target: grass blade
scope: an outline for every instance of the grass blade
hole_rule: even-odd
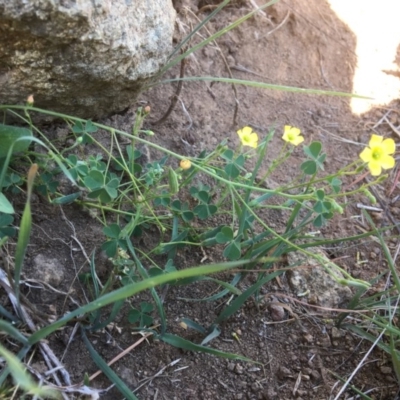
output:
[[[253,87],[264,89],[270,89],[282,91],[299,93],[306,94],[311,94],[324,95],[346,97],[366,99],[371,99],[367,97],[349,93],[332,91],[323,90],[317,89],[308,89],[289,86],[274,84],[272,84],[255,81],[244,80],[220,77],[203,76],[205,77],[189,77],[170,79],[155,83],[149,86],[153,87],[158,85],[180,81],[205,81],[220,82],[232,84],[238,84]]]
[[[0,345],[0,355],[5,359],[7,363],[7,367],[9,370],[18,386],[20,386],[23,391],[33,395],[43,397],[41,398],[57,399],[59,398],[59,394],[56,390],[45,387],[41,387],[36,384],[32,379],[30,375],[26,371],[24,366],[16,356]]]
[[[30,205],[33,186],[34,179],[37,172],[38,168],[37,164],[33,164],[30,169],[28,173],[27,184],[27,199],[20,225],[20,229],[17,242],[15,256],[14,286],[15,295],[18,302],[19,302],[19,287],[21,274],[26,251],[29,241],[31,231],[32,223],[31,207]]]
[[[20,342],[25,345],[28,344],[28,339],[17,329],[9,323],[1,319],[0,320],[0,331],[6,333],[14,339],[19,341]]]
[[[125,398],[129,400],[138,400],[137,398],[128,387],[118,376],[107,364],[104,360],[96,351],[93,347],[86,335],[84,329],[81,329],[82,337],[85,344],[93,360],[98,367],[116,387]]]
[[[127,298],[148,289],[173,281],[191,277],[211,274],[241,266],[247,262],[243,261],[237,261],[225,263],[214,264],[186,269],[184,270],[171,272],[167,274],[160,275],[127,285],[107,294],[67,314],[53,323],[37,331],[30,336],[28,340],[30,345],[32,345],[43,339],[56,330],[60,328],[74,318],[96,310],[105,306]]]
[[[235,360],[239,360],[247,362],[257,363],[257,362],[246,357],[231,353],[224,352],[219,350],[195,344],[187,340],[175,335],[166,333],[163,335],[159,336],[159,339],[175,347],[190,351],[206,353],[214,355],[220,357]]]
[[[160,75],[179,63],[183,59],[197,50],[205,46],[209,43],[215,40],[219,37],[225,34],[231,30],[235,28],[258,12],[260,10],[262,10],[278,2],[280,0],[272,0],[242,17],[238,19],[226,27],[217,32],[201,42],[191,48],[174,59],[170,62],[161,70]],[[149,85],[150,87],[153,85]]]

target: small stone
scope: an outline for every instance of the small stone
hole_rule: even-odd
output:
[[[275,391],[273,387],[269,387],[262,393],[263,397],[261,397],[265,400],[276,400],[278,395]]]
[[[39,253],[34,259],[33,265],[33,269],[32,273],[28,273],[30,277],[47,283],[54,287],[58,287],[64,279],[64,267],[60,260],[49,258]]]
[[[244,370],[243,366],[239,365],[241,364],[236,364],[235,369],[234,367],[234,372],[239,375],[243,374]]]
[[[282,365],[279,369],[277,374],[280,379],[289,378],[287,377],[292,377],[292,375],[291,371],[287,368],[283,366]]]
[[[343,336],[341,331],[336,327],[332,327],[332,329],[331,333],[332,339],[338,339],[342,337]]]
[[[314,339],[312,335],[309,333],[308,333],[304,335],[303,336],[304,341],[308,343],[312,343]]]
[[[393,371],[391,367],[386,366],[382,366],[381,368],[380,366],[380,370],[383,374],[387,375],[388,374],[392,374]]]
[[[310,374],[311,379],[314,381],[318,381],[322,378],[321,377],[320,373],[316,370],[312,370]]]
[[[227,368],[229,371],[234,371],[235,367],[235,364],[233,363],[228,363]]]
[[[256,382],[251,385],[251,389],[253,393],[257,393],[261,388],[262,390],[262,386],[258,383]]]
[[[242,400],[244,397],[245,396],[241,393],[237,393],[239,394],[236,394],[235,399],[238,400]]]
[[[323,337],[322,337],[320,341],[319,340],[319,344],[323,347],[330,347],[331,345],[331,341],[329,336],[327,335]]]
[[[377,258],[377,254],[374,252],[370,252],[370,258],[372,259],[376,259]]]
[[[283,307],[275,303],[268,305],[268,309],[272,320],[275,321],[281,321],[284,319],[285,315],[285,311]]]

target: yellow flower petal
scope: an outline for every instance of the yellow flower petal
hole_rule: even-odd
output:
[[[380,163],[374,161],[370,161],[368,164],[368,167],[370,171],[372,176],[377,176],[381,174],[382,170]]]
[[[371,148],[376,146],[380,146],[383,140],[383,137],[375,134],[372,134],[369,144],[369,148],[370,146]]]
[[[298,128],[286,125],[284,128],[284,133],[282,137],[283,140],[295,146],[296,146],[303,142],[305,138],[301,136],[301,130]]]
[[[392,156],[388,155],[385,156],[384,155],[380,161],[380,164],[383,169],[390,169],[394,167],[395,165],[395,160]]]
[[[257,148],[258,144],[258,137],[257,133],[253,132],[252,128],[247,126],[237,131],[237,133],[240,139],[243,146],[247,146],[255,148]]]
[[[396,149],[394,140],[392,139],[386,139],[382,141],[382,146],[386,154],[392,154],[394,153]]]
[[[369,162],[372,158],[372,153],[371,149],[366,147],[360,154],[360,158],[365,162]]]
[[[291,143],[295,146],[297,146],[298,145],[304,141],[304,137],[299,135],[300,136],[298,136],[291,141]]]
[[[394,154],[396,149],[394,139],[383,139],[383,137],[378,135],[372,134],[371,138],[369,142],[369,147],[365,148],[359,155],[362,160],[366,163],[368,163],[368,167],[370,171],[373,176],[377,176],[381,174],[383,169],[389,169],[395,167],[395,158],[390,154]]]
[[[294,136],[297,136],[301,134],[301,130],[299,128],[287,125],[285,126],[284,127],[284,134],[290,134]]]

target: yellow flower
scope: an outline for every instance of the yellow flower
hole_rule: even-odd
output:
[[[187,170],[191,168],[191,161],[187,159],[184,159],[180,161],[180,166],[183,170]]]
[[[389,169],[394,167],[395,163],[394,157],[390,155],[395,153],[395,143],[393,139],[387,139],[383,140],[383,137],[378,135],[372,134],[369,144],[369,147],[365,148],[360,154],[360,158],[366,163],[368,163],[368,167],[371,173],[371,175],[376,176],[381,175],[382,169]]]
[[[252,128],[248,126],[246,126],[241,129],[237,131],[237,133],[240,139],[243,146],[248,146],[253,148],[257,148],[258,142],[258,137],[257,133],[253,132]]]
[[[286,125],[284,128],[284,133],[282,137],[283,140],[295,146],[296,146],[303,142],[305,137],[301,136],[301,130],[298,128]]]

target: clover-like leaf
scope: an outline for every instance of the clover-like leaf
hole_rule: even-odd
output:
[[[300,167],[304,174],[309,175],[313,175],[315,174],[317,170],[317,166],[316,162],[311,160],[306,160],[308,161],[303,162]]]
[[[224,248],[223,256],[230,260],[230,261],[237,260],[241,257],[241,249],[240,242],[236,240],[234,240]]]
[[[216,242],[220,244],[229,242],[229,241],[233,240],[233,233],[232,229],[228,226],[223,226],[225,227],[222,227],[221,231],[217,233],[216,237],[215,235],[216,241]]]

